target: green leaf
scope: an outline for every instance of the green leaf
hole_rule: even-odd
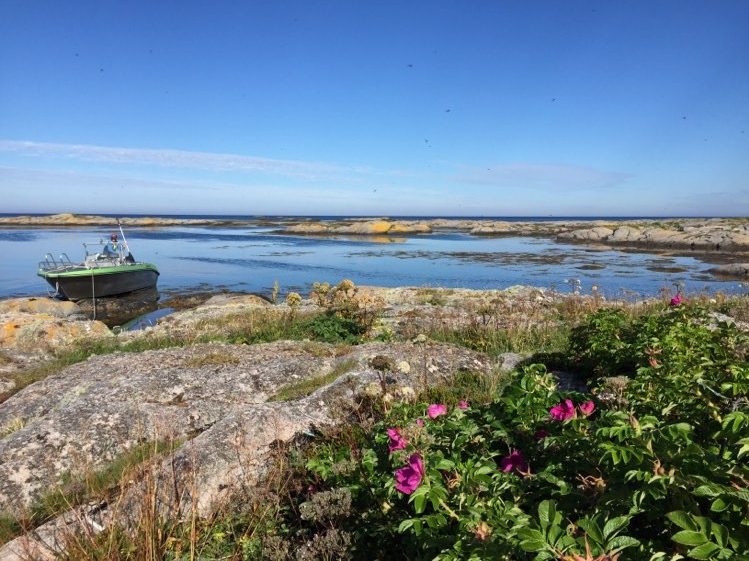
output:
[[[547,544],[544,536],[542,532],[538,530],[529,528],[523,528],[518,531],[518,535],[521,539],[520,546],[524,551],[533,552],[541,551],[547,549]]]
[[[607,550],[610,555],[612,555],[629,547],[634,547],[639,545],[640,541],[635,538],[628,536],[617,536],[607,542]]]
[[[608,540],[615,535],[620,530],[628,525],[629,520],[629,516],[620,516],[607,521],[603,529],[603,536],[605,540]]]
[[[729,540],[729,533],[727,528],[719,524],[713,524],[712,531],[712,535],[714,536],[717,543],[721,548],[726,546]]]
[[[679,527],[686,530],[697,530],[697,526],[692,520],[688,513],[681,511],[673,511],[666,514],[666,517],[672,522]]]
[[[672,536],[672,540],[680,544],[692,546],[702,545],[703,543],[707,542],[706,536],[700,532],[696,531],[685,530],[678,532]]]
[[[531,552],[537,552],[546,550],[547,546],[546,542],[543,540],[525,540],[520,542],[520,546],[524,551]]]
[[[693,559],[704,560],[710,559],[713,554],[721,549],[719,546],[711,542],[708,542],[694,548],[688,552],[688,556]]]
[[[414,503],[415,512],[418,514],[424,512],[427,495],[429,491],[429,487],[425,486],[421,486],[414,491],[409,500]]]
[[[710,511],[714,512],[722,512],[726,510],[729,506],[723,499],[719,497],[719,498],[715,499],[711,505]]]
[[[539,518],[540,524],[542,529],[546,530],[546,528],[553,523],[556,517],[556,510],[554,501],[548,500],[544,500],[539,504],[538,509]]]
[[[589,518],[585,518],[578,521],[578,526],[584,530],[590,539],[600,546],[603,546],[605,540],[600,528],[594,519]]]
[[[698,487],[694,489],[693,494],[700,497],[715,497],[721,494],[721,490],[719,486],[712,484],[706,484]]]
[[[455,462],[452,461],[447,459],[442,459],[434,466],[438,470],[451,470],[455,469]]]

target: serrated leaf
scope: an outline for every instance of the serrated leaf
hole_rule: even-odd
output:
[[[694,548],[688,552],[688,556],[693,559],[704,560],[710,559],[713,554],[721,549],[719,546],[711,542],[708,542]]]
[[[523,540],[544,540],[544,534],[539,530],[533,528],[529,528],[525,527],[527,528],[522,528],[517,531],[517,536]]]
[[[592,540],[597,544],[601,546],[604,544],[605,540],[600,528],[595,520],[590,518],[585,518],[578,521],[577,525],[584,530],[588,537]]]
[[[715,497],[721,494],[721,489],[716,485],[709,484],[705,484],[698,487],[694,489],[693,494],[700,497]]]
[[[640,543],[638,539],[628,536],[617,536],[607,542],[607,550],[610,555],[612,555],[629,547],[633,547],[639,545]]]
[[[629,521],[629,517],[625,516],[620,516],[607,521],[603,529],[603,536],[605,540],[607,540],[616,534],[616,533],[627,525]]]
[[[666,514],[666,517],[672,522],[679,527],[686,530],[697,530],[697,525],[693,522],[691,518],[686,512],[682,511],[673,511]]]
[[[531,552],[537,552],[545,550],[548,546],[544,540],[525,540],[520,542],[520,546],[524,551]]]
[[[539,504],[538,509],[539,519],[541,527],[544,531],[550,525],[553,523],[556,517],[556,512],[555,503],[550,500],[544,500]]]
[[[445,471],[449,470],[453,470],[455,467],[455,462],[452,461],[447,459],[441,459],[435,466],[436,469]]]
[[[708,541],[705,535],[698,531],[683,530],[678,532],[672,536],[672,540],[682,545],[695,546],[701,545]]]
[[[713,524],[712,533],[718,545],[722,548],[726,546],[729,540],[729,533],[727,528],[719,524]]]
[[[719,497],[719,498],[715,499],[711,505],[710,511],[714,512],[721,512],[725,511],[728,507],[728,505],[723,499]]]

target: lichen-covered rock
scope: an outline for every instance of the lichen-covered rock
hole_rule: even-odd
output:
[[[426,354],[424,347],[410,344],[371,344],[355,347],[346,353],[338,346],[300,342],[280,342],[253,346],[210,344],[164,350],[93,357],[28,387],[0,405],[0,426],[16,422],[20,427],[0,440],[0,510],[20,514],[59,481],[63,474],[100,468],[139,442],[169,437],[186,440],[191,454],[205,457],[202,465],[215,465],[215,473],[209,474],[201,467],[201,509],[215,502],[211,493],[233,488],[232,470],[223,475],[224,461],[236,461],[237,453],[227,436],[229,428],[241,425],[247,434],[271,434],[266,415],[297,419],[275,436],[298,433],[305,417],[282,404],[265,404],[268,397],[286,386],[328,373],[345,360],[349,383],[330,386],[308,409],[309,417],[322,423],[332,406],[341,406],[360,385],[380,379],[369,362],[376,355],[386,356],[395,364],[407,362],[413,367],[407,372],[391,372],[388,379],[408,385],[441,382],[462,368],[485,372],[492,366],[486,356],[450,345],[430,345]],[[247,453],[258,454],[257,436]],[[197,445],[211,446],[211,452],[203,453]],[[202,433],[206,436],[192,442],[194,436]]]
[[[564,240],[593,241],[602,241],[607,239],[615,233],[611,228],[603,227],[593,227],[595,228],[590,228],[574,230],[570,232],[565,232],[558,234],[557,238]]]
[[[68,317],[46,313],[10,312],[0,313],[0,349],[4,350],[39,353],[51,352],[57,349],[69,346],[72,342],[83,337],[90,339],[113,336],[108,328],[103,322],[71,318],[78,317],[72,315]]]
[[[76,304],[70,301],[64,301],[43,297],[41,298],[29,297],[27,298],[13,298],[0,301],[0,315],[8,314],[10,315],[19,313],[30,314],[46,314],[50,316],[61,318],[71,318],[86,319],[82,311]]]

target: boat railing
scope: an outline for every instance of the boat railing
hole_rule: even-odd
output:
[[[44,255],[44,260],[39,262],[38,266],[40,270],[48,271],[63,270],[75,265],[69,258],[66,253],[60,254],[56,260],[52,253],[48,253]]]

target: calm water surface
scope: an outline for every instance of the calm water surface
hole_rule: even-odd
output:
[[[710,266],[690,257],[672,257],[604,250],[532,238],[481,238],[455,233],[395,238],[337,238],[299,237],[274,234],[269,228],[230,228],[173,227],[153,229],[131,229],[125,233],[137,260],[155,263],[160,270],[159,287],[160,291],[199,289],[223,289],[269,293],[277,280],[283,292],[294,290],[306,292],[314,281],[336,282],[348,277],[358,284],[386,286],[433,286],[437,287],[500,288],[521,284],[571,291],[574,279],[579,279],[583,292],[589,293],[593,284],[608,297],[619,296],[656,295],[663,288],[672,289],[675,283],[683,283],[688,293],[721,291],[731,293],[743,291],[736,281],[718,281],[705,272]],[[47,284],[36,275],[37,265],[46,253],[66,253],[75,262],[83,259],[83,243],[108,238],[109,230],[98,228],[47,228],[43,229],[0,229],[0,252],[3,264],[0,274],[0,296],[45,294]]]

